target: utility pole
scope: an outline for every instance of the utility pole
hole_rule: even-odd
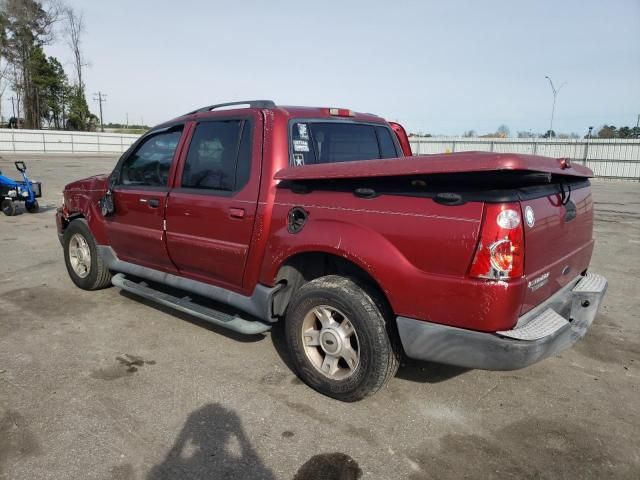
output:
[[[587,141],[586,142],[584,152],[583,165],[587,166],[586,165],[587,162],[589,149],[590,141],[592,137],[593,126],[589,126],[588,129]]]
[[[101,132],[104,132],[103,115],[103,111],[102,106],[103,102],[106,102],[106,94],[104,94],[100,91],[96,93],[94,93],[94,101],[97,101],[99,104],[100,118]]]
[[[66,130],[66,127],[65,110],[67,98],[65,94],[63,92],[62,97],[62,130]]]
[[[14,98],[12,95],[11,99],[12,107],[13,117],[15,118],[16,116],[14,100]],[[639,117],[640,119],[640,116]]]
[[[553,99],[551,117],[550,123],[549,136],[551,137],[552,131],[555,135],[555,133],[553,130],[553,123],[557,96],[561,89],[568,82],[563,82],[560,86],[560,87],[556,89],[550,77],[549,76],[545,76],[546,79],[548,79],[553,93]]]

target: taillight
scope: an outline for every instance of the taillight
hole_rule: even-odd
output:
[[[522,276],[524,271],[524,241],[521,210],[518,203],[512,204],[487,204],[484,212],[479,243],[470,269],[470,276],[474,277],[496,279],[508,279]]]

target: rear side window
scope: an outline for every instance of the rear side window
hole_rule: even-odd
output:
[[[243,120],[227,120],[223,121],[211,121],[199,123],[196,127],[190,144],[182,177],[182,187],[187,188],[232,191],[240,190],[247,182],[249,177],[251,157],[251,127],[250,122]]]
[[[391,136],[391,133],[389,129],[384,127],[376,127],[376,131],[380,148],[381,158],[391,158],[398,157],[399,154],[396,151],[395,145]]]
[[[333,122],[297,122],[292,125],[291,137],[292,165],[297,166],[306,164],[329,163],[386,158],[391,158],[399,156],[388,128],[384,127],[365,124]]]
[[[173,158],[182,133],[182,126],[170,130],[152,135],[145,139],[123,163],[119,182],[123,185],[148,186],[167,186],[169,173]]]

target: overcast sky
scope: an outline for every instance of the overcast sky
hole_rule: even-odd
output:
[[[240,99],[263,98],[285,105],[337,106],[376,114],[404,123],[408,130],[457,135],[470,128],[482,133],[495,131],[501,123],[508,125],[513,135],[520,130],[543,132],[548,128],[553,94],[544,75],[550,75],[557,85],[567,82],[558,95],[554,126],[556,131],[585,133],[589,125],[635,125],[640,110],[640,0],[442,1],[339,0],[289,1],[181,1],[67,0],[85,13],[84,53],[91,63],[85,74],[88,93],[105,91],[104,122],[124,122],[126,112],[131,123],[155,124],[202,105]],[[45,50],[63,61],[71,77],[71,56],[61,40]],[[89,99],[91,108],[97,113],[97,105]]]

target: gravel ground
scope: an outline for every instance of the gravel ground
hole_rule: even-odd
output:
[[[640,183],[594,181],[597,243],[591,269],[607,276],[611,284],[600,313],[587,337],[572,349],[524,370],[512,372],[475,371],[408,361],[384,391],[362,402],[347,405],[321,396],[301,383],[290,370],[281,328],[265,336],[242,337],[128,295],[115,288],[90,293],[77,289],[67,277],[53,219],[63,185],[71,180],[111,170],[116,157],[26,156],[31,176],[43,182],[42,212],[0,218],[0,479],[159,479],[163,478],[216,479],[353,479],[361,473],[364,479],[497,478],[640,478],[640,327],[639,323],[640,291]],[[13,176],[12,156],[2,154],[0,169]]]

